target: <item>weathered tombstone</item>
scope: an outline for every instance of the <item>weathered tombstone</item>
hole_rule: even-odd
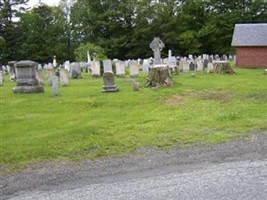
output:
[[[130,63],[130,76],[133,77],[138,77],[139,73],[139,71],[138,62],[134,60],[133,59]]]
[[[98,61],[92,61],[91,64],[91,71],[92,77],[100,77],[100,62]]]
[[[4,85],[3,84],[3,73],[4,72],[0,71],[0,86]]]
[[[55,74],[55,71],[53,69],[49,69],[48,72],[48,85],[51,86],[52,86],[52,79]]]
[[[159,37],[155,37],[153,41],[150,44],[150,48],[153,50],[154,54],[154,65],[161,64],[161,52],[162,50],[165,46],[165,44],[161,41]]]
[[[182,67],[183,71],[184,72],[188,72],[190,68],[189,65],[190,63],[188,61],[184,61],[183,64],[183,69]]]
[[[197,71],[203,71],[204,69],[204,65],[202,61],[197,61]]]
[[[208,74],[210,72],[213,72],[214,67],[213,63],[208,63],[207,70]]]
[[[36,77],[38,81],[38,84],[42,86],[44,86],[44,76],[42,70],[36,70]]]
[[[59,86],[58,82],[59,78],[58,76],[53,76],[52,79],[52,91],[55,96],[58,96],[59,94]]]
[[[208,59],[204,59],[203,63],[203,67],[206,68],[207,68],[209,61]]]
[[[62,86],[69,86],[69,80],[68,73],[64,70],[60,70],[60,81]]]
[[[195,64],[192,62],[190,62],[189,66],[189,70],[192,71],[196,70],[195,69]]]
[[[37,63],[29,60],[24,60],[26,61],[21,61],[16,63],[15,66],[15,71],[17,79],[16,80],[16,87],[13,88],[13,92],[16,93],[37,93],[44,92],[44,87],[40,85],[39,85],[38,81],[36,77],[36,71]]]
[[[149,65],[150,67],[149,60],[148,59],[144,59],[143,61],[142,70],[144,74],[148,74],[149,72]]]
[[[178,70],[176,57],[172,56],[168,59],[168,67],[170,68],[171,72],[177,72]]]
[[[77,79],[81,77],[81,71],[80,64],[75,62],[73,64],[72,62],[70,66],[71,78],[73,79]]]
[[[109,58],[108,60],[103,60],[103,64],[104,72],[113,72],[112,67],[112,62]]]
[[[119,90],[116,85],[115,82],[113,74],[113,72],[104,72],[103,77],[104,86],[102,88],[102,92],[115,92],[119,91]]]
[[[123,61],[118,61],[115,63],[116,67],[116,76],[119,77],[125,77],[125,66]]]
[[[9,70],[8,68],[8,73],[13,74],[15,74],[15,64],[18,62],[16,61],[10,61],[9,63],[8,61]]]
[[[64,66],[65,70],[70,71],[70,61],[66,61],[64,64]]]
[[[140,90],[140,86],[139,82],[133,82],[133,90],[135,91],[139,91]]]

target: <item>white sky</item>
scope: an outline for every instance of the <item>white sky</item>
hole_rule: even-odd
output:
[[[50,6],[57,6],[60,0],[41,0],[41,2],[46,4]],[[28,6],[33,6],[38,4],[39,0],[31,0],[28,2]]]

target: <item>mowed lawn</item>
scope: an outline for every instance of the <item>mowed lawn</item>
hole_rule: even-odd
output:
[[[79,160],[112,155],[125,154],[142,147],[149,146],[165,147],[174,145],[180,148],[202,144],[219,143],[234,139],[254,131],[267,132],[267,77],[262,69],[240,69],[234,68],[236,75],[221,75],[197,73],[195,78],[191,78],[191,73],[181,73],[172,77],[176,83],[171,87],[167,87],[156,89],[143,87],[138,91],[133,91],[132,80],[128,74],[126,78],[116,78],[116,83],[120,91],[116,93],[101,93],[103,82],[102,78],[92,78],[89,74],[83,73],[83,78],[78,80],[71,80],[70,87],[60,87],[60,96],[53,96],[51,87],[46,82],[45,93],[37,94],[13,94],[12,89],[16,83],[9,82],[9,78],[6,74],[4,85],[0,87],[1,105],[1,166],[7,168],[18,168],[30,163],[42,161],[57,161],[67,159]],[[135,80],[144,85],[146,77],[141,73]]]

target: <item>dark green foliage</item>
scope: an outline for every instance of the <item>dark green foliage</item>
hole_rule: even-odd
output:
[[[235,23],[262,23],[267,21],[267,2],[264,0],[240,0],[236,1],[230,0],[223,1],[213,0],[189,0],[185,1],[179,0],[122,0],[118,1],[110,0],[78,0],[74,3],[70,5],[67,0],[61,0],[59,7],[51,7],[44,5],[22,13],[21,10],[14,10],[14,5],[24,4],[28,0],[7,0],[0,3],[1,8],[0,13],[0,31],[1,35],[0,40],[0,62],[5,63],[10,60],[28,59],[32,59],[39,62],[51,62],[53,55],[57,55],[58,62],[69,59],[74,61],[74,49],[78,48],[81,44],[89,43],[101,47],[109,58],[127,59],[151,57],[153,53],[149,47],[150,42],[156,37],[160,37],[165,44],[165,48],[163,49],[162,56],[167,56],[168,49],[172,50],[174,55],[203,54],[203,53],[216,54],[234,53],[234,49],[230,46]],[[20,22],[15,22],[10,19],[19,12],[20,16]]]

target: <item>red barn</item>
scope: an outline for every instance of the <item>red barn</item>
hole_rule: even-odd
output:
[[[232,41],[232,46],[236,48],[236,64],[238,67],[247,68],[267,68],[267,23],[260,23],[256,24],[236,24],[235,27],[233,36]]]

